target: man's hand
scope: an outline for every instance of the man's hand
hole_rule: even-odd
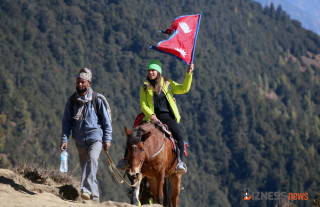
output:
[[[190,64],[188,70],[186,71],[190,74],[192,74],[192,73],[194,69],[194,64]]]
[[[103,142],[103,147],[104,151],[108,151],[110,149],[111,145],[111,143],[109,142]]]
[[[60,147],[61,151],[66,150],[67,150],[67,143],[61,143]]]

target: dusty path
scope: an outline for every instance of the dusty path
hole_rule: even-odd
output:
[[[116,207],[133,207],[135,206],[126,203],[122,203],[118,202],[108,201],[101,203],[92,203],[90,202],[84,203],[80,200],[76,201],[69,201],[61,199],[57,194],[58,192],[57,186],[51,185],[36,184],[29,181],[9,170],[5,169],[0,169],[0,207],[26,207],[30,206],[35,207],[60,207],[93,206]],[[160,207],[160,205],[144,205],[142,206],[155,207]]]

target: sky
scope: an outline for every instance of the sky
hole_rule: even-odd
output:
[[[272,3],[274,4],[276,8],[280,5],[281,5],[282,9],[283,10],[293,19],[297,20],[301,22],[303,27],[312,31],[320,35],[320,0],[254,0],[261,3],[263,7]]]

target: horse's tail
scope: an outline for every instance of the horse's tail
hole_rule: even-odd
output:
[[[172,195],[172,185],[170,179],[167,177],[166,176],[163,188],[164,198],[164,203],[163,203],[165,207],[172,207],[171,197]]]

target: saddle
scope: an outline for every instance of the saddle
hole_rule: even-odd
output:
[[[171,132],[169,128],[166,124],[162,123],[159,119],[159,122],[154,124],[158,129],[164,133],[166,137],[170,140],[172,150],[176,152],[177,152],[177,140],[174,139]],[[138,126],[143,122],[144,114],[141,112],[142,113],[138,114],[134,122],[133,128],[137,127]],[[189,146],[187,142],[184,142],[184,155],[187,156],[187,149],[185,149]]]

